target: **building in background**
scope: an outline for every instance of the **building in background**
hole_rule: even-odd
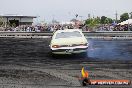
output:
[[[5,27],[10,26],[12,27],[13,25],[15,27],[25,25],[31,26],[33,22],[33,19],[38,17],[34,16],[28,16],[18,15],[14,15],[10,14],[12,15],[9,14],[7,15],[0,15],[0,17],[5,24]]]

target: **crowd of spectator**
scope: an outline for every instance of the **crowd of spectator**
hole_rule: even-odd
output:
[[[132,31],[132,24],[119,25],[115,25],[109,24],[111,25],[105,24],[107,25],[101,25],[96,27],[95,30],[96,31]]]
[[[29,26],[24,25],[22,26],[12,27],[8,27],[4,28],[2,27],[1,26],[0,31],[8,31],[19,32],[17,31],[22,32],[37,32],[50,31],[62,30],[67,29],[75,29],[76,27],[74,25],[70,24],[66,25],[68,24],[63,25],[59,24],[54,25],[52,24],[48,25],[45,25],[41,26],[43,25],[39,26],[41,25]]]
[[[63,25],[59,25],[61,24],[54,25],[50,24],[51,25],[37,26],[39,25],[33,26],[28,26],[24,25],[26,26],[22,25],[24,26],[20,26],[13,28],[15,27],[8,27],[4,28],[0,27],[0,31],[9,31],[18,32],[16,31],[23,32],[36,32],[51,31],[61,30],[68,29],[82,29],[84,31],[132,31],[132,24],[127,25],[129,24],[123,25],[107,25],[109,24],[105,25],[99,25],[93,28],[91,28],[85,25],[76,26],[71,24],[65,25],[67,24]]]
[[[127,24],[125,25],[117,25],[115,26],[113,31],[132,31],[132,24],[128,24],[130,25]]]

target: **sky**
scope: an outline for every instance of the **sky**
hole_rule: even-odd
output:
[[[0,14],[16,14],[20,15],[37,16],[38,18],[34,20],[37,22],[43,21],[48,22],[49,22],[53,20],[53,19],[57,20],[61,22],[64,21],[68,21],[74,18],[75,18],[75,14],[76,14],[80,15],[78,17],[79,20],[83,20],[87,18],[89,13],[91,17],[104,16],[106,16],[114,19],[116,11],[117,11],[118,15],[118,20],[119,18],[119,17],[122,13],[127,12],[129,13],[132,12],[132,0],[0,0]]]

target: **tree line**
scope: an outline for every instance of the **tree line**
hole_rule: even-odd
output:
[[[118,20],[114,19],[104,16],[94,18],[90,18],[85,21],[85,24],[90,27],[94,27],[94,26],[102,24],[106,24],[119,23],[123,21],[125,21],[129,19],[132,19],[132,12],[128,13],[124,13],[120,15],[120,19]]]

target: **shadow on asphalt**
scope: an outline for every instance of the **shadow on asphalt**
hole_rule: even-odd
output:
[[[87,53],[73,54],[63,54],[65,55],[57,54],[52,54],[50,51],[47,55],[50,59],[59,60],[95,60],[95,58],[92,58],[88,57]]]

